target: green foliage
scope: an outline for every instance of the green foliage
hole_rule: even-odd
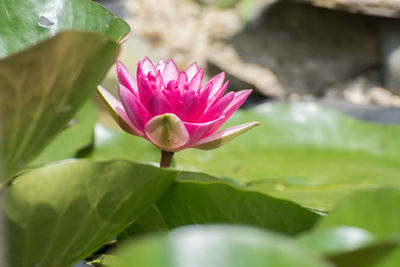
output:
[[[382,187],[400,185],[400,139],[394,137],[400,136],[400,126],[385,126],[363,122],[337,112],[312,104],[296,104],[292,105],[274,104],[265,104],[250,110],[237,112],[228,122],[226,127],[250,121],[261,121],[259,126],[225,146],[212,151],[202,151],[190,149],[177,153],[175,157],[175,167],[181,170],[203,172],[219,177],[226,177],[238,184],[247,185],[252,189],[276,197],[291,200],[304,206],[323,211],[329,211],[338,203],[357,192]],[[96,133],[97,139],[91,157],[99,159],[122,158],[138,161],[157,162],[160,153],[150,144],[144,140],[124,133],[99,126]]]
[[[0,184],[9,179],[28,164],[64,127],[78,109],[82,106],[105,75],[108,69],[114,61],[118,50],[118,44],[114,41],[120,38],[130,30],[127,24],[121,20],[116,18],[108,11],[102,7],[90,1],[70,0],[53,1],[49,0],[31,1],[21,1],[17,4],[12,0],[5,0],[0,2],[0,58],[4,57],[0,62],[0,135],[2,139],[0,146],[0,163],[3,167]],[[64,31],[73,29],[78,31]],[[45,17],[51,21],[46,21]]]
[[[20,51],[41,41],[51,37],[61,31],[69,30],[94,32],[103,34],[116,41],[129,32],[129,27],[123,20],[116,18],[113,14],[103,7],[90,0],[37,0],[35,1],[21,0],[16,3],[15,0],[2,0],[0,3],[0,58]],[[47,60],[52,59],[49,56]]]
[[[391,238],[383,239],[372,233],[363,229],[355,227],[344,226],[332,227],[334,228],[321,229],[303,234],[297,239],[300,243],[326,256],[338,266],[371,266],[383,260],[398,247],[400,240],[396,240]]]
[[[17,171],[21,169],[38,154],[51,139],[62,130],[75,113],[91,95],[96,86],[103,78],[114,60],[118,49],[118,45],[106,37],[95,33],[63,32],[52,38],[19,53],[8,57],[0,61],[0,116],[2,123],[1,133],[3,138],[0,148],[0,155],[8,180]]]
[[[331,259],[341,266],[358,266],[371,266],[374,263],[380,264],[376,266],[394,267],[400,265],[400,249],[398,248],[400,241],[400,210],[398,205],[400,194],[400,190],[390,189],[382,189],[359,194],[345,201],[328,215],[322,218],[313,232],[300,237],[301,242],[318,251],[329,255]]]
[[[152,204],[156,201],[174,179],[177,173],[171,170],[165,170],[149,166],[122,161],[102,162],[94,162],[87,160],[78,160],[71,162],[59,163],[34,170],[21,176],[10,186],[5,191],[5,196],[7,200],[5,211],[7,218],[9,242],[10,266],[68,266],[82,259],[98,249],[128,226]]]
[[[277,266],[283,267],[298,266],[314,266],[323,267],[331,265],[323,260],[317,255],[291,240],[286,237],[265,231],[245,227],[222,225],[212,225],[210,226],[193,226],[181,228],[174,230],[166,235],[160,235],[139,240],[125,247],[116,261],[114,266],[119,267],[143,266],[150,267],[182,267],[186,266],[195,267],[210,267],[214,266],[223,267],[246,267],[250,266],[254,267]]]
[[[97,107],[93,102],[89,101],[79,111],[68,124],[65,129],[60,132],[51,142],[34,160],[30,165],[34,167],[55,161],[76,157],[79,151],[91,145],[94,138],[94,128],[97,118]]]
[[[163,231],[180,226],[192,224],[223,223],[244,224],[256,226],[291,235],[304,231],[309,230],[320,216],[297,205],[284,200],[275,199],[260,193],[245,189],[233,186],[213,177],[202,176],[195,173],[180,173],[179,178],[144,216],[135,222],[131,227],[126,230],[126,234],[133,236],[138,233],[150,231]]]
[[[386,237],[395,234],[400,234],[400,206],[397,204],[400,203],[400,190],[388,189],[384,189],[376,191],[368,192],[355,196],[344,203],[327,216],[322,219],[318,225],[318,229],[324,229],[340,225],[344,225],[357,227],[365,229],[381,237]]]

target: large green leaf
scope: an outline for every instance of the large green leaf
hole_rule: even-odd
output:
[[[70,162],[59,163],[34,170],[17,178],[5,191],[7,202],[5,213],[7,218],[9,243],[10,266],[68,266],[90,254],[114,237],[147,209],[162,194],[175,178],[177,172],[123,161],[101,162],[95,162],[88,160],[78,160]]]
[[[325,229],[317,231],[312,231],[306,232],[298,236],[297,239],[300,243],[320,253],[327,255],[332,255],[355,250],[373,244],[378,238],[372,233],[363,229],[355,227],[343,226],[339,226],[331,228]]]
[[[149,231],[162,231],[166,229],[171,229],[180,226],[192,224],[225,223],[244,224],[262,227],[267,229],[292,235],[310,229],[320,216],[288,201],[272,198],[260,193],[233,186],[215,178],[207,176],[203,174],[189,173],[181,173],[176,181],[150,210],[125,231],[132,236],[138,233]]]
[[[355,196],[345,202],[331,213],[323,218],[318,225],[317,230],[321,230],[339,226],[352,226],[362,228],[383,239],[395,239],[400,240],[400,190],[388,189],[383,189],[376,191],[363,193]],[[400,249],[396,249],[385,262],[379,266],[400,266]]]
[[[400,240],[396,240],[392,238],[386,239],[378,238],[375,234],[360,228],[343,226],[336,227],[309,232],[303,234],[298,237],[298,241],[302,244],[317,252],[322,253],[325,255],[338,266],[355,266],[359,267],[366,266],[375,266],[375,264],[383,260],[400,244]]]
[[[176,229],[167,235],[156,236],[137,240],[125,248],[116,259],[115,267],[122,267],[140,266],[153,267],[210,267],[214,266],[223,267],[256,267],[281,266],[279,267],[315,266],[322,267],[331,265],[323,261],[320,257],[291,240],[283,236],[256,229],[244,227],[223,225],[191,226]]]
[[[92,102],[90,101],[85,104],[68,124],[66,128],[59,134],[52,141],[35,159],[30,165],[34,167],[42,165],[51,162],[76,157],[78,152],[92,144],[94,137],[94,128],[97,118],[97,106]]]
[[[129,31],[129,26],[122,20],[116,17],[110,12],[103,7],[90,0],[17,0],[2,0],[0,3],[0,58],[12,53],[14,53],[26,48],[54,35],[58,32],[64,30],[69,30],[88,31],[102,33],[114,40],[118,40]],[[63,60],[70,60],[66,56]],[[50,54],[46,59],[51,59]]]
[[[175,154],[175,167],[184,170],[205,172],[218,177],[228,177],[243,185],[248,185],[253,189],[276,197],[288,199],[310,208],[327,211],[347,197],[356,192],[391,185],[400,186],[400,126],[384,126],[360,121],[338,112],[327,109],[312,103],[288,104],[264,104],[251,110],[239,111],[229,120],[226,127],[250,121],[260,121],[261,125],[223,147],[209,151],[189,149]],[[106,142],[98,143],[92,156],[96,158],[126,158],[145,161],[158,161],[159,153],[142,139],[118,132],[110,131]],[[146,154],[142,155],[139,151],[135,151],[134,147],[140,147],[140,151],[146,150]]]
[[[383,241],[352,251],[331,256],[329,258],[336,266],[341,267],[355,267],[353,266],[361,267],[365,267],[376,266],[383,267],[387,260],[393,258],[393,252],[399,245],[398,239],[397,241],[386,240],[388,241]],[[399,260],[393,265],[388,265],[394,267],[399,266]]]
[[[2,175],[8,179],[37,155],[56,133],[60,131],[72,117],[73,113],[85,102],[90,94],[101,81],[116,56],[118,46],[115,42],[129,31],[129,26],[123,21],[115,17],[108,10],[89,0],[22,0],[17,2],[13,0],[1,0],[0,5],[0,58],[5,58],[0,61],[0,134],[3,138],[0,144],[0,156],[4,170]],[[77,30],[77,32],[57,33],[66,30]],[[89,31],[98,33],[85,33],[81,31]],[[4,182],[4,177],[0,182]]]
[[[38,154],[51,139],[62,130],[77,110],[90,96],[98,83],[102,80],[115,58],[119,45],[107,37],[96,33],[64,32],[39,44],[21,52],[8,57],[0,61],[0,120],[2,124],[1,133],[3,139],[0,145],[0,158],[5,169],[5,175],[8,179],[17,171],[21,169]]]
[[[397,233],[400,237],[400,190],[388,189],[383,189],[378,191],[366,192],[357,195],[346,201],[336,209],[322,219],[318,225],[318,229],[325,229],[341,225],[352,226],[362,228],[375,234],[382,237],[387,237]]]
[[[176,156],[177,167],[193,170],[201,169],[205,172],[219,176],[229,177],[249,186],[254,189],[281,198],[286,198],[315,209],[328,210],[345,197],[357,191],[390,185],[400,185],[400,127],[394,126],[385,126],[362,122],[338,112],[311,103],[290,105],[274,104],[268,104],[262,105],[250,111],[239,112],[230,120],[230,124],[236,124],[248,121],[257,120],[261,122],[260,126],[234,142],[214,151],[203,153],[194,150],[181,153]]]

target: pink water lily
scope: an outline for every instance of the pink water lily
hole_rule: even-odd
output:
[[[229,92],[224,95],[229,81],[224,82],[225,77],[224,73],[218,74],[202,87],[203,69],[199,69],[195,62],[184,71],[180,72],[172,59],[167,62],[161,59],[155,67],[150,59],[146,58],[138,63],[136,79],[130,74],[125,66],[118,60],[117,65],[117,72],[119,83],[118,91],[121,102],[99,85],[98,91],[112,116],[122,129],[131,134],[145,138],[163,151],[174,152],[187,148],[214,149],[226,143],[242,133],[259,124],[258,122],[251,122],[222,130],[217,131],[225,122],[246,100],[252,90],[244,90],[236,92]]]

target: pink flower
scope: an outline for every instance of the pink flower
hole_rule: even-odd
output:
[[[229,81],[224,82],[224,73],[218,74],[202,87],[203,69],[198,69],[196,62],[189,66],[185,71],[179,72],[175,63],[171,59],[167,62],[161,59],[156,66],[147,58],[139,62],[136,80],[121,62],[117,61],[117,73],[119,81],[119,91],[120,102],[106,90],[99,86],[98,91],[112,116],[122,129],[131,134],[145,138],[162,150],[172,152],[178,151],[189,147],[208,150],[216,148],[228,142],[242,133],[259,124],[259,122],[250,122],[216,132],[224,123],[244,102],[252,90],[245,90],[224,94]]]

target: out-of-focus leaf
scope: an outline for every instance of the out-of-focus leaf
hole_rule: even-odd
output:
[[[4,57],[12,53],[18,52],[24,49],[56,34],[61,31],[66,30],[88,31],[101,33],[116,41],[129,32],[129,27],[126,22],[116,17],[106,9],[92,1],[86,0],[17,0],[2,0],[0,3],[0,58]],[[47,60],[51,60],[51,56],[44,56]],[[70,60],[66,56],[64,60]]]
[[[0,145],[0,158],[5,169],[5,175],[8,179],[41,152],[54,136],[60,132],[72,118],[74,113],[79,109],[90,96],[105,75],[108,69],[114,61],[119,45],[107,37],[96,33],[64,32],[56,36],[26,50],[8,57],[0,61],[0,120],[2,124],[1,133],[3,139]]]
[[[137,237],[145,234],[152,233],[167,233],[170,229],[165,221],[163,215],[155,204],[154,204],[132,224],[123,231],[117,238],[118,242]]]
[[[139,216],[162,194],[175,178],[177,172],[123,161],[101,162],[95,162],[88,160],[78,160],[46,166],[32,171],[19,177],[12,185],[5,189],[5,195],[7,199],[5,210],[8,225],[9,251],[10,266],[26,267],[37,266],[68,266],[82,259],[98,249],[108,241],[114,237]]]
[[[95,140],[93,150],[89,153],[88,157],[101,160],[120,159],[131,160],[137,162],[146,162],[155,164],[159,164],[161,155],[160,150],[146,140],[126,133],[121,130],[113,129],[107,127],[101,124],[97,124],[95,130]]]
[[[372,244],[368,246],[352,251],[341,253],[335,255],[331,255],[329,258],[336,266],[341,267],[355,267],[353,266],[361,267],[378,266],[382,267],[381,263],[382,264],[386,259],[391,258],[392,253],[399,245],[399,241],[392,240],[387,240]],[[399,262],[397,262],[393,267],[398,265]]]
[[[386,239],[377,238],[374,234],[361,228],[344,226],[339,226],[333,228],[323,229],[315,231],[307,232],[299,236],[297,239],[301,244],[317,252],[325,255],[338,266],[355,266],[359,267],[366,266],[375,266],[375,264],[385,259],[400,244],[400,240],[396,240],[392,238]]]
[[[319,231],[315,231],[307,232],[299,236],[298,236],[297,240],[302,244],[320,253],[327,255],[337,254],[358,249],[371,244],[375,242],[377,239],[374,234],[361,228],[353,227],[340,226],[338,227],[324,229]]]
[[[377,191],[367,192],[357,195],[346,201],[340,206],[322,219],[317,227],[317,231],[339,226],[350,226],[362,228],[372,233],[376,236],[384,240],[389,239],[400,240],[400,190],[390,189],[383,189]],[[384,262],[380,262],[379,266],[383,266],[387,267],[391,266],[395,267],[400,265],[400,249],[395,249]],[[363,258],[361,254],[360,259]]]
[[[400,237],[400,190],[388,189],[383,189],[381,190],[361,193],[342,203],[338,208],[334,210],[328,215],[322,218],[318,224],[318,229],[325,229],[342,225],[343,226],[352,226],[362,228],[380,237],[389,237],[397,233]]]
[[[246,227],[222,225],[211,225],[207,226],[190,226],[177,229],[166,235],[160,235],[136,240],[124,248],[116,259],[116,267],[144,266],[149,267],[212,267],[216,266],[221,267],[255,267],[278,266],[282,267],[315,266],[322,267],[331,265],[323,261],[320,257],[298,244],[294,241],[282,236],[265,231]]]
[[[175,167],[182,170],[205,172],[218,177],[226,177],[242,185],[249,185],[252,189],[273,196],[290,200],[310,208],[325,211],[331,210],[335,205],[356,192],[400,184],[400,126],[384,126],[360,121],[338,112],[327,109],[312,103],[289,104],[264,104],[250,110],[238,111],[228,121],[226,127],[252,121],[260,121],[260,125],[223,147],[209,151],[189,149],[176,153],[174,157]],[[95,158],[109,159],[114,157],[131,159],[137,161],[159,162],[159,152],[148,142],[143,139],[120,132],[98,127],[109,137],[100,139],[92,155]]]
[[[228,223],[252,225],[287,234],[293,235],[311,228],[319,218],[317,214],[288,201],[273,198],[257,192],[233,186],[213,177],[208,177],[204,174],[188,173],[180,173],[178,178],[160,199],[155,203],[157,204],[153,207],[125,231],[132,236],[141,232],[154,231],[163,231],[185,225],[194,224],[221,223]]]
[[[55,138],[35,159],[29,166],[39,166],[51,162],[76,157],[78,151],[88,146],[93,142],[94,136],[94,128],[97,118],[97,107],[93,102],[89,101],[73,118],[68,124],[66,128],[59,134]]]

